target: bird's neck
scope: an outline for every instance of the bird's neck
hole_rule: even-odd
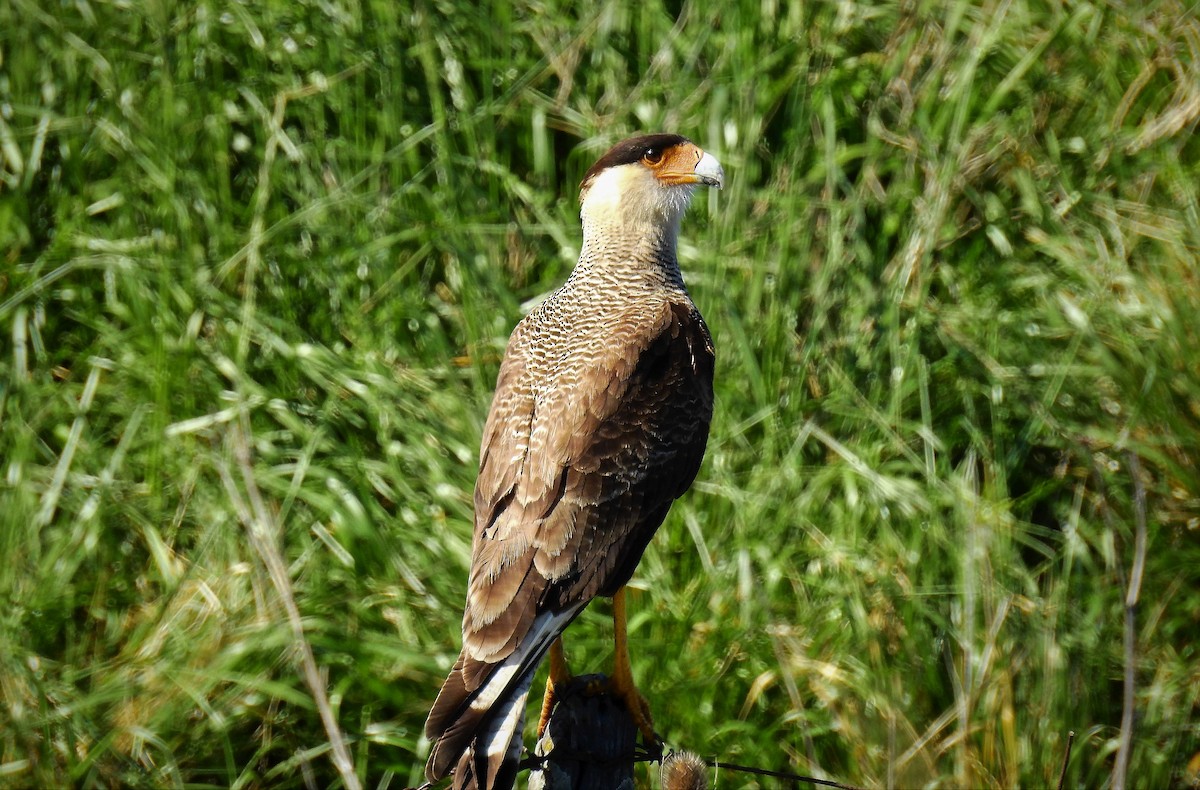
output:
[[[678,219],[666,222],[640,222],[626,218],[590,218],[585,215],[583,225],[583,243],[579,260],[572,277],[601,275],[615,281],[640,282],[683,287],[677,256]]]

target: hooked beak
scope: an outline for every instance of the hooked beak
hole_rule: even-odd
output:
[[[698,183],[719,189],[723,188],[724,180],[724,172],[719,162],[710,154],[702,151],[702,155],[694,170]]]

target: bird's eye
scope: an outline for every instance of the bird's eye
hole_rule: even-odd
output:
[[[657,164],[661,161],[663,154],[662,150],[656,147],[648,147],[643,154],[643,160],[652,165]]]

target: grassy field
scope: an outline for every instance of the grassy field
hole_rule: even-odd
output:
[[[694,490],[678,503],[640,566],[631,600],[635,668],[668,743],[711,757],[875,787],[1044,787],[1058,782],[1069,731],[1077,733],[1065,774],[1067,787],[1190,787],[1200,782],[1200,149],[1200,22],[1193,2],[888,2],[589,4],[497,1],[481,11],[463,0],[4,1],[0,27],[0,786],[280,787],[417,784],[425,754],[423,717],[458,648],[479,436],[505,339],[524,309],[566,277],[579,247],[576,183],[602,149],[629,132],[663,130],[685,133],[723,161],[728,188],[699,198],[684,226],[680,258],[718,347],[717,402],[710,450]],[[605,601],[570,628],[566,649],[578,671],[604,670],[612,649]],[[716,787],[774,787],[722,771]]]

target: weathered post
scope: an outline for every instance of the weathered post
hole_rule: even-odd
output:
[[[546,758],[541,767],[530,772],[529,790],[632,790],[637,729],[622,702],[597,688],[605,681],[602,674],[574,677],[564,686],[557,689],[557,698],[544,734],[535,747],[535,756]]]

